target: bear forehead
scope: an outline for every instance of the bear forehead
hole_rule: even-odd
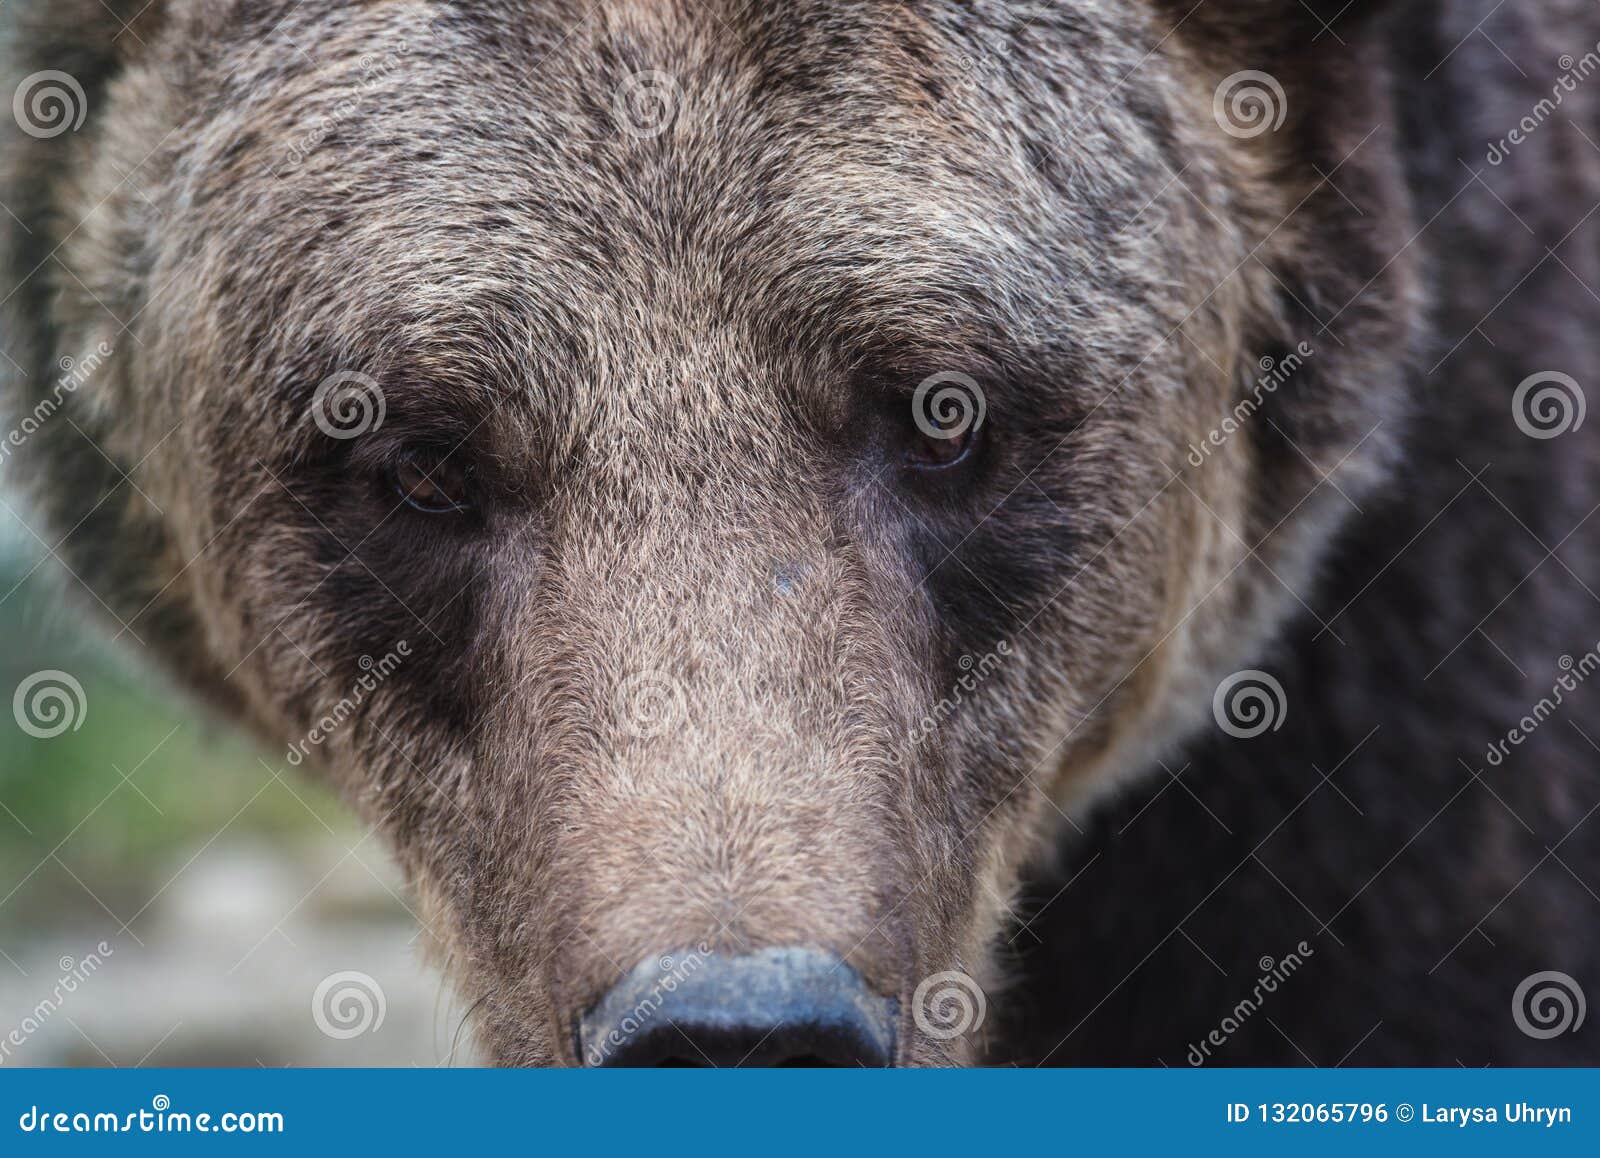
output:
[[[296,53],[220,53],[213,66],[221,97],[184,155],[176,275],[200,290],[176,307],[231,317],[270,316],[271,332],[233,335],[262,361],[305,377],[321,345],[326,366],[348,366],[352,351],[371,350],[422,380],[587,388],[598,372],[636,381],[644,357],[709,374],[781,342],[793,351],[860,332],[865,344],[947,349],[994,344],[1001,295],[1046,284],[1043,254],[1003,225],[1005,157],[980,158],[981,140],[948,148],[953,130],[914,84],[875,75],[907,29],[766,27],[731,48],[711,15],[661,37],[601,17],[557,35],[560,21],[496,22],[508,7],[393,3],[328,14],[300,12],[272,33],[296,39]],[[839,40],[848,33],[871,42],[872,54],[843,59]]]
[[[720,6],[668,23],[641,24],[626,4],[589,11],[553,4],[394,4],[294,7],[254,37],[211,46],[206,74],[192,88],[210,101],[180,137],[180,197],[161,281],[181,279],[196,291],[160,308],[188,312],[241,380],[274,379],[291,407],[330,371],[355,368],[486,414],[517,392],[532,419],[573,418],[570,407],[640,409],[649,388],[668,403],[686,380],[746,411],[809,402],[826,411],[851,365],[902,357],[917,378],[1036,337],[1038,321],[1064,315],[1128,319],[1129,278],[1090,287],[1108,264],[1095,258],[1089,215],[1063,212],[1079,197],[1103,200],[1126,177],[1109,158],[1093,181],[1065,190],[1031,167],[1011,119],[972,120],[948,87],[959,38],[912,13],[841,4],[752,5],[734,19]],[[1074,358],[1106,339],[1065,329],[1050,338]],[[260,33],[290,41],[289,51],[263,51]],[[218,328],[215,318],[258,319],[248,326]]]

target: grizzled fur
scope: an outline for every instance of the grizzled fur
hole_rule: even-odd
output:
[[[411,655],[317,757],[406,865],[487,1049],[506,1063],[573,1063],[573,1018],[642,958],[702,940],[728,952],[799,943],[833,948],[906,1008],[900,1061],[1177,1063],[1249,993],[1263,959],[1310,946],[1304,967],[1215,1056],[1222,1062],[1593,1062],[1597,1028],[1541,1042],[1515,1028],[1511,992],[1531,972],[1562,969],[1600,994],[1600,750],[1594,688],[1493,769],[1482,756],[1599,637],[1594,427],[1535,441],[1512,422],[1512,390],[1531,373],[1596,366],[1600,158],[1569,125],[1545,127],[1502,168],[1472,178],[1483,145],[1548,91],[1469,33],[1488,4],[1074,2],[579,0],[167,0],[109,5],[39,0],[10,13],[8,87],[46,67],[72,73],[89,95],[81,132],[5,141],[5,342],[19,411],[101,341],[115,357],[12,457],[76,584],[194,688],[276,745],[293,744],[398,640]],[[953,370],[981,384],[989,415],[977,460],[943,476],[901,468],[915,384]],[[1547,0],[1496,16],[1495,41],[1533,78],[1600,39],[1588,6]],[[444,520],[396,504],[384,467],[415,446],[445,451],[475,479],[478,511]],[[949,968],[978,976],[993,1007],[982,1034],[938,1042],[910,1016],[917,981]],[[1219,680],[1250,666],[1271,671],[1287,691],[1283,727],[1247,741],[1220,732],[1210,705]],[[1266,70],[1286,89],[1284,126],[1249,138],[1220,131],[1212,101],[1224,77]],[[347,371],[381,384],[386,420],[359,439],[330,439],[311,419],[318,384]],[[1315,353],[1198,467],[1188,456],[1246,393],[1261,359]],[[642,70],[672,74],[680,99],[664,132],[629,132],[615,96]],[[979,656],[999,653],[934,730],[919,727]],[[1595,94],[1578,93],[1564,113],[1600,140]]]

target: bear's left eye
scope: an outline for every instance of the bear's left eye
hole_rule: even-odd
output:
[[[987,404],[983,388],[976,379],[964,373],[947,371],[926,378],[912,396],[904,459],[907,466],[917,471],[945,471],[974,459],[984,434]]]
[[[961,464],[972,455],[978,438],[977,429],[970,428],[963,430],[941,431],[931,432],[919,428],[905,454],[907,465],[914,469],[928,471],[944,470]]]
[[[472,508],[469,472],[462,464],[452,459],[429,458],[410,454],[388,468],[388,482],[394,493],[413,509],[430,514],[442,514],[467,511]]]

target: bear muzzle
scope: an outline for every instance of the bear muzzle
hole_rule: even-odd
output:
[[[693,949],[643,961],[583,1015],[578,1026],[578,1052],[584,1066],[674,1067],[889,1066],[894,1060],[899,1001],[873,993],[858,973],[835,953],[813,948],[774,947],[736,956]]]

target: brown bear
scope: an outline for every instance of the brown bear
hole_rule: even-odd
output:
[[[7,6],[4,329],[9,473],[87,603],[292,764],[318,768],[389,841],[414,883],[489,1054],[519,1064],[1547,1063],[1600,1060],[1584,998],[1600,981],[1600,746],[1597,452],[1583,393],[1599,343],[1600,15],[1581,3],[1365,2],[702,0],[30,0]]]

